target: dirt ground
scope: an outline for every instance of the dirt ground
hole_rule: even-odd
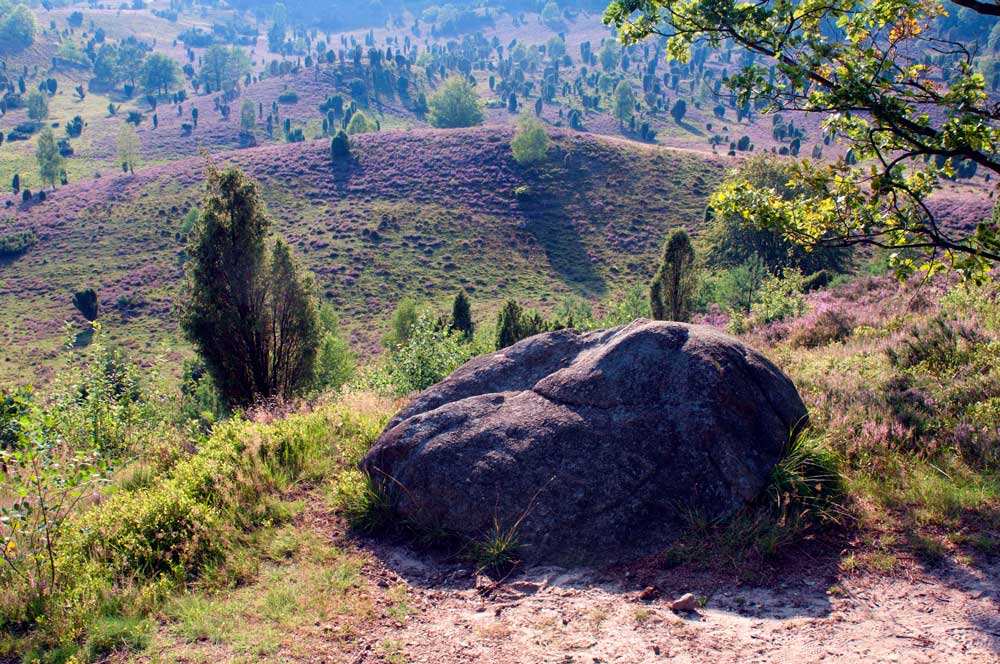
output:
[[[893,576],[861,574],[832,578],[825,571],[793,570],[786,579],[764,585],[729,584],[673,571],[622,571],[615,575],[547,568],[526,569],[498,583],[476,575],[471,568],[432,562],[401,547],[374,547],[366,577],[381,588],[408,584],[414,613],[401,622],[383,623],[366,635],[355,664],[390,661],[435,664],[470,662],[505,664],[701,662],[859,662],[1000,662],[1000,612],[998,608],[1000,565],[941,565],[931,571],[906,570]],[[667,604],[685,592],[696,593],[705,603],[696,613],[673,613]]]

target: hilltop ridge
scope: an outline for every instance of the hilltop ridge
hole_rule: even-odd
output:
[[[510,152],[511,128],[494,127],[456,130],[387,131],[353,137],[350,163],[332,163],[328,140],[260,147],[211,155],[213,163],[237,163],[260,182],[278,233],[295,246],[305,265],[315,273],[321,292],[341,313],[356,345],[369,345],[379,336],[376,327],[403,295],[435,302],[465,287],[481,311],[510,296],[548,309],[566,295],[597,299],[648,277],[667,229],[680,224],[697,231],[708,196],[724,173],[728,160],[706,153],[652,146],[555,129],[547,161],[535,166],[518,166]],[[57,356],[65,321],[76,315],[70,301],[73,290],[89,286],[98,290],[107,332],[134,349],[149,353],[164,340],[175,346],[175,303],[186,241],[185,218],[201,198],[205,159],[195,158],[142,169],[133,176],[119,175],[74,183],[51,192],[44,202],[25,203],[12,197],[0,214],[0,222],[14,230],[33,230],[39,241],[28,253],[4,265],[0,296],[5,304],[0,320],[4,345],[21,348],[26,357],[4,359],[4,374],[20,367],[47,365]]]

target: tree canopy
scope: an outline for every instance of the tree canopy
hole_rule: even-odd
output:
[[[176,84],[179,76],[179,68],[175,60],[162,53],[153,53],[147,59],[143,68],[143,82],[146,90],[155,94],[163,94],[169,92],[170,87]]]
[[[321,331],[311,277],[301,272],[287,244],[280,240],[270,243],[266,240],[271,226],[257,183],[234,166],[221,172],[210,166],[201,216],[194,227],[188,253],[187,291],[181,314],[181,328],[203,359],[215,383],[230,405],[247,406],[261,399],[290,397],[311,385]]]
[[[428,121],[433,127],[446,128],[468,127],[482,124],[484,117],[481,103],[475,91],[471,85],[463,76],[453,76],[446,80],[438,91],[428,99]]]
[[[234,46],[230,48],[219,45],[214,45],[204,54],[199,77],[202,83],[214,90],[228,91],[237,87],[241,78],[251,70],[251,65],[249,57],[241,48]]]
[[[7,0],[0,0],[0,48],[0,52],[6,52],[20,50],[32,45],[37,31],[35,19],[31,11],[24,3],[12,3]]]
[[[968,277],[980,277],[1000,256],[1000,230],[985,220],[972,233],[948,229],[930,199],[961,158],[1000,175],[1000,108],[987,96],[984,77],[975,69],[975,46],[946,39],[935,33],[934,22],[947,12],[939,0],[798,0],[746,3],[739,0],[616,0],[606,9],[605,22],[616,27],[621,41],[629,45],[655,34],[666,38],[668,56],[687,62],[696,46],[732,43],[750,53],[726,81],[738,105],[755,104],[767,110],[795,110],[823,115],[823,131],[844,143],[849,153],[833,163],[802,161],[795,164],[794,184],[801,192],[790,198],[773,189],[731,184],[714,194],[712,205],[724,214],[739,214],[759,225],[775,228],[800,244],[869,244],[893,249],[893,264],[900,277],[921,269],[931,272],[952,266]],[[984,16],[1000,16],[1000,3],[973,0],[954,0],[957,5]]]
[[[537,120],[529,116],[523,116],[519,121],[511,145],[512,152],[515,159],[519,164],[526,165],[542,161],[546,158],[549,145],[549,137],[543,125]]]
[[[60,152],[51,129],[47,127],[39,136],[36,148],[36,159],[38,163],[39,171],[42,180],[54,187],[56,182],[61,176],[64,160]]]

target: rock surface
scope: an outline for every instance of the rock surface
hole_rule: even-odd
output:
[[[521,558],[529,562],[592,564],[622,560],[667,546],[680,532],[685,514],[695,512],[710,520],[730,513],[758,495],[789,441],[791,432],[805,422],[806,410],[792,382],[769,361],[739,341],[712,328],[640,319],[626,326],[584,334],[566,330],[539,335],[492,354],[473,359],[442,382],[421,393],[392,420],[362,462],[362,468],[395,495],[400,515],[426,527],[441,528],[480,541],[496,530],[515,530]]]

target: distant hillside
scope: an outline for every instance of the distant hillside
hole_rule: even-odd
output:
[[[480,317],[496,307],[497,300],[512,296],[549,308],[568,295],[597,299],[649,277],[666,230],[676,225],[698,228],[707,197],[724,172],[724,161],[710,156],[573,133],[556,133],[547,164],[522,168],[511,157],[508,128],[439,131],[385,132],[355,137],[353,163],[333,166],[327,140],[222,153],[213,160],[238,163],[261,182],[279,233],[294,244],[306,265],[315,273],[322,292],[337,307],[358,345],[372,344],[396,302],[405,295],[443,304],[460,286],[468,289]],[[204,161],[193,159],[139,171],[135,176],[104,177],[59,188],[43,202],[25,205],[18,199],[0,211],[0,227],[35,232],[39,242],[23,256],[0,264],[0,343],[5,349],[0,376],[31,375],[23,368],[49,366],[58,358],[66,320],[74,317],[71,292],[84,286],[98,289],[103,321],[111,337],[148,355],[159,351],[159,342],[176,342],[175,304],[184,255],[183,219],[201,197]]]

